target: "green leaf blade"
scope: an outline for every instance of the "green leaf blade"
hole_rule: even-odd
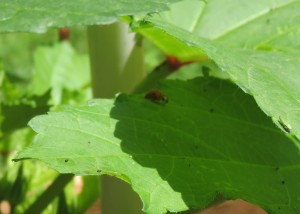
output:
[[[34,32],[41,33],[46,31],[50,27],[63,27],[77,25],[99,25],[110,24],[117,21],[119,16],[124,16],[138,14],[144,14],[152,12],[157,12],[168,9],[167,4],[177,2],[177,0],[149,1],[151,0],[144,1],[130,0],[122,1],[118,0],[108,1],[103,0],[75,1],[50,1],[41,3],[40,1],[34,0],[23,2],[15,0],[14,1],[6,0],[0,0],[0,6],[4,12],[0,16],[0,32]]]
[[[213,41],[190,34],[189,32],[175,26],[167,23],[154,17],[148,19],[154,26],[175,37],[189,46],[198,48],[206,53],[208,57],[214,61],[219,67],[223,71],[227,72],[232,80],[241,88],[248,93],[253,95],[260,107],[268,116],[272,117],[273,121],[280,127],[279,120],[283,120],[286,126],[291,128],[290,133],[296,135],[300,140],[299,119],[300,102],[299,95],[299,77],[298,73],[300,61],[300,52],[295,50],[297,46],[290,46],[291,52],[284,52],[259,50],[239,48],[234,48],[225,43]]]
[[[164,213],[168,211],[177,212],[191,208],[203,208],[207,206],[220,194],[225,198],[240,198],[259,205],[269,211],[275,212],[279,208],[286,213],[293,213],[299,211],[297,199],[291,196],[297,193],[298,180],[292,176],[300,177],[296,173],[300,167],[299,147],[296,143],[288,139],[257,107],[253,100],[236,87],[224,81],[212,79],[197,79],[186,82],[176,81],[167,81],[162,85],[161,90],[169,99],[168,104],[158,104],[145,99],[143,95],[130,96],[120,95],[115,102],[111,100],[93,100],[87,107],[64,107],[58,111],[33,119],[30,124],[38,133],[36,140],[30,147],[20,153],[16,159],[32,158],[41,160],[60,172],[90,175],[109,174],[129,182],[143,200],[145,213]]]

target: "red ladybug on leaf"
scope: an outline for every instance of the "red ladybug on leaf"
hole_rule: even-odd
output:
[[[152,102],[164,104],[162,103],[168,103],[168,99],[167,98],[162,92],[157,89],[154,89],[150,91],[145,95],[145,99],[151,100]]]

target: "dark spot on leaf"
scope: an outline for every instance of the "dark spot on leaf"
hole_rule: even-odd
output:
[[[270,23],[270,19],[267,19],[266,22],[268,25]]]
[[[279,210],[282,208],[278,207],[278,211]]]
[[[89,142],[88,140],[88,144],[91,144],[90,140]]]
[[[285,181],[280,182],[284,185],[285,183]]]
[[[276,166],[275,171],[278,171],[279,169],[279,167],[277,167]]]
[[[213,107],[212,109],[211,107],[210,112],[213,113],[214,111]]]
[[[287,125],[283,122],[281,118],[279,117],[278,123],[279,123],[284,130],[288,133],[290,133],[291,127],[290,129],[289,125]]]
[[[204,78],[208,78],[209,77],[209,73],[211,69],[205,66],[203,66],[202,69],[202,71]]]
[[[189,162],[188,167],[191,167],[191,164]]]
[[[206,90],[204,87],[203,92],[207,92],[207,88]]]
[[[100,173],[102,171],[98,169],[97,172]]]
[[[195,145],[195,149],[198,149],[198,145]]]
[[[70,159],[65,159],[66,164],[69,160]]]

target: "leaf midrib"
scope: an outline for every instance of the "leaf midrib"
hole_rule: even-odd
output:
[[[274,10],[280,9],[284,7],[290,6],[290,5],[295,3],[299,3],[299,2],[292,0],[292,1],[280,4],[279,3],[276,7],[272,8],[265,9],[256,14],[249,17],[250,18],[245,19],[238,23],[234,26],[218,34],[211,37],[209,38],[212,40],[216,40],[221,38],[232,32],[237,29],[246,25],[262,17],[267,14],[271,11],[276,11]]]
[[[55,160],[56,159],[61,159],[70,158],[68,159],[77,158],[109,158],[113,157],[118,158],[124,158],[133,159],[132,156],[137,157],[143,157],[147,158],[151,157],[153,159],[154,157],[161,158],[166,158],[172,160],[177,159],[182,160],[191,159],[197,161],[207,161],[219,163],[233,164],[238,165],[255,167],[259,168],[274,169],[279,166],[275,165],[272,165],[260,163],[261,164],[248,162],[239,161],[235,161],[231,159],[229,160],[217,159],[207,158],[196,156],[179,156],[163,154],[155,154],[157,153],[151,154],[150,153],[144,154],[138,154],[134,153],[130,154],[119,153],[121,154],[117,154],[95,155],[76,155],[75,157],[65,156],[60,156],[48,158],[46,157],[44,158],[49,160],[51,159]],[[300,163],[296,164],[294,164],[282,166],[280,166],[280,171],[279,169],[278,173],[283,170],[287,170],[291,169],[293,170],[300,169]],[[47,146],[43,146],[44,149],[53,149],[53,147]],[[41,158],[35,158],[38,159],[43,159]]]

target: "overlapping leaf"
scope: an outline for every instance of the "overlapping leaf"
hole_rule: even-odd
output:
[[[190,46],[199,48],[207,54],[210,59],[217,63],[221,70],[226,71],[234,82],[247,92],[254,96],[258,104],[266,114],[272,117],[279,127],[289,127],[285,131],[290,131],[300,139],[300,107],[299,86],[300,76],[298,71],[300,67],[300,53],[297,49],[299,45],[300,22],[296,21],[299,16],[300,4],[299,0],[289,1],[288,0],[275,3],[273,1],[263,2],[264,7],[258,3],[256,7],[261,9],[252,14],[248,13],[248,18],[235,19],[231,21],[222,21],[223,25],[218,27],[211,14],[207,14],[200,16],[211,24],[210,27],[216,28],[205,35],[205,30],[191,33],[180,26],[168,23],[160,17],[149,17],[149,21],[160,30],[155,30],[158,34],[162,34],[165,38],[167,33],[175,37]],[[208,4],[207,7],[211,12],[218,10],[216,1],[212,1],[212,5]],[[208,26],[199,18],[199,29],[203,28],[208,30]],[[218,43],[205,39],[199,37],[198,35],[206,36],[216,39]],[[231,12],[239,17],[240,10]],[[230,8],[230,3],[225,7]]]
[[[120,95],[115,102],[111,100],[93,100],[87,107],[77,107],[65,106],[61,110],[37,117],[30,122],[30,126],[39,134],[33,144],[18,155],[17,160],[32,158],[41,160],[60,172],[88,175],[110,174],[129,182],[142,199],[144,203],[144,210],[148,213],[164,213],[168,210],[174,212],[185,210],[189,208],[202,208],[208,205],[217,195],[227,198],[242,198],[248,201],[259,205],[270,211],[274,212],[279,209],[286,214],[299,212],[300,209],[297,196],[299,187],[299,168],[300,158],[298,145],[290,140],[261,112],[252,98],[230,83],[220,80],[202,78],[186,82],[176,81],[165,81],[161,89],[169,99],[169,103],[156,103],[146,99],[141,95],[132,96]]]
[[[138,14],[144,14],[152,12],[157,12],[168,9],[168,4],[179,1],[180,0],[163,0],[159,1],[143,0],[144,1],[136,0],[127,0],[123,1],[119,0],[90,0],[86,1],[74,0],[76,1],[60,0],[42,1],[36,0],[27,1],[13,0],[0,0],[0,6],[1,10],[0,19],[0,32],[17,32],[21,31],[30,32],[42,32],[46,31],[48,27],[61,27],[77,25],[86,25],[109,24],[117,21],[119,16],[133,15]]]

